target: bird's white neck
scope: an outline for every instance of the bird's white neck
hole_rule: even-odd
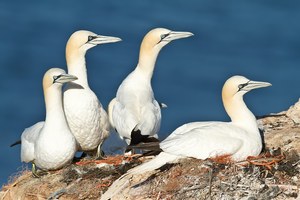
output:
[[[61,88],[48,88],[44,93],[46,109],[46,115],[45,124],[54,127],[62,127],[67,126],[67,123],[64,112],[63,105],[62,93]]]
[[[87,71],[85,57],[85,52],[83,52],[79,50],[73,49],[68,51],[68,49],[67,48],[66,57],[68,71],[68,75],[69,74],[76,76],[78,79],[72,82],[78,84],[85,88],[89,88],[87,76]]]
[[[156,61],[159,51],[152,49],[143,48],[143,46],[142,46],[140,51],[139,60],[137,67],[145,76],[151,80],[155,66]]]
[[[255,116],[253,114],[248,108],[245,103],[243,99],[243,96],[236,96],[228,98],[227,98],[223,96],[223,101],[225,109],[231,119],[232,123],[237,125],[251,132],[258,132],[258,128]]]

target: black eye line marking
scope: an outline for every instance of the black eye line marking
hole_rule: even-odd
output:
[[[165,34],[163,34],[160,36],[160,40],[157,44],[161,42],[162,41],[164,41],[162,40],[171,34],[169,33]]]
[[[97,36],[88,36],[88,40],[87,43],[97,38]]]
[[[60,75],[56,76],[53,76],[53,83],[54,83],[62,76]]]
[[[248,82],[243,84],[239,84],[238,87],[238,89],[239,87],[238,92],[242,90],[243,90],[243,88],[249,84],[250,80]]]

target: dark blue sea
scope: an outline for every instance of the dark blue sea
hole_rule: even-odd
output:
[[[226,79],[233,75],[239,74],[255,80],[272,82],[273,86],[254,91],[244,97],[250,109],[258,116],[285,110],[300,98],[300,2],[295,0],[288,1],[276,0],[248,0],[244,1],[200,0],[163,0],[159,1],[149,0],[140,1],[136,0],[102,0],[75,1],[67,0],[38,1],[30,0],[25,1],[17,0],[13,1],[3,0],[0,3],[0,135],[0,185],[6,183],[9,176],[22,169],[25,165],[20,162],[20,147],[9,148],[10,144],[17,140],[24,129],[39,121],[44,120],[45,114],[44,102],[41,82],[44,72],[51,67],[60,67],[66,69],[65,56],[65,43],[75,30],[84,29],[100,34],[120,37],[124,40],[120,43],[108,44],[96,47],[89,51],[86,56],[90,86],[98,96],[104,107],[108,105],[109,101],[114,97],[119,84],[134,68],[137,63],[140,42],[145,34],[153,28],[162,27],[177,31],[189,31],[195,33],[193,37],[172,42],[162,50],[158,58],[152,82],[156,99],[167,104],[168,108],[163,110],[163,117],[160,137],[164,138],[176,128],[184,123],[194,121],[216,120],[229,121],[221,102],[221,88]],[[122,144],[114,134],[105,145],[105,152],[110,153],[116,152]]]

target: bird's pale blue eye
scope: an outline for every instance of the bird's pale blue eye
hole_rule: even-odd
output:
[[[88,36],[88,42],[98,37],[95,36]]]
[[[239,84],[238,86],[238,90],[239,88],[238,92],[239,91],[243,89],[244,87],[248,85],[249,82],[246,83],[242,84]]]
[[[57,80],[58,79],[62,76],[60,75],[56,76],[53,76],[53,82],[54,84]]]

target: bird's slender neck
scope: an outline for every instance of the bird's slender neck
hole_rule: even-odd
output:
[[[156,61],[159,51],[158,51],[151,47],[147,47],[147,46],[142,44],[141,47],[139,57],[139,61],[136,69],[141,71],[145,76],[151,80],[155,66]]]
[[[52,87],[54,88],[49,88],[44,91],[45,102],[46,108],[46,115],[45,124],[48,125],[55,127],[67,126],[67,122],[65,116],[63,106],[62,92],[61,88],[56,88]]]
[[[258,128],[255,116],[253,114],[248,108],[245,103],[242,95],[238,96],[228,97],[227,96],[223,94],[223,103],[226,111],[231,119],[232,123],[233,123],[251,132],[257,132]]]
[[[88,84],[87,73],[85,57],[86,52],[81,50],[77,48],[72,48],[67,46],[66,51],[66,59],[68,71],[68,75],[69,74],[76,76],[78,79],[72,82],[78,84],[85,88],[90,86]]]

